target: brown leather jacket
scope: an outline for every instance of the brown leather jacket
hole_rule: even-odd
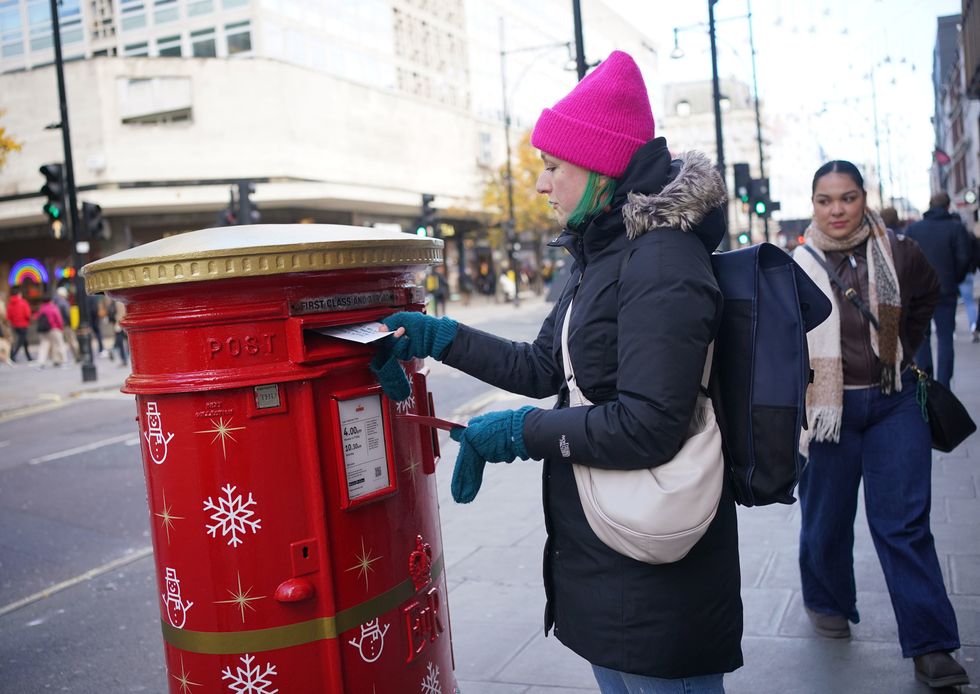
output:
[[[938,277],[915,241],[905,235],[897,235],[888,231],[900,288],[902,311],[900,334],[903,350],[903,368],[913,360],[940,296],[940,285]],[[840,314],[843,368],[843,381],[845,386],[868,386],[878,384],[879,362],[871,347],[869,322],[862,312],[831,282]],[[867,242],[848,251],[828,251],[825,255],[830,266],[834,268],[846,285],[855,289],[867,306],[869,299],[867,256]]]

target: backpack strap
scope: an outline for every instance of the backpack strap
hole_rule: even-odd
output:
[[[803,244],[804,249],[809,252],[824,269],[827,273],[830,279],[834,284],[852,304],[856,306],[877,331],[879,328],[879,324],[877,319],[870,310],[861,298],[858,292],[846,284],[840,276],[810,245]]]

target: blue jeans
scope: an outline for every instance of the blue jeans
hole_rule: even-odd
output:
[[[723,674],[718,674],[675,679],[665,679],[625,673],[595,665],[592,665],[594,674],[602,694],[724,694]]]
[[[960,297],[964,303],[965,309],[967,316],[969,330],[975,330],[978,318],[978,302],[974,295],[974,273],[970,272],[959,286]]]
[[[927,327],[923,342],[915,356],[916,364],[948,388],[952,377],[954,364],[953,339],[957,301],[956,296],[941,298],[935,309],[932,321]],[[932,322],[935,322],[937,341],[937,369],[934,375],[931,342],[931,332]]]
[[[903,390],[885,397],[877,387],[844,391],[842,424],[839,443],[810,442],[809,460],[798,485],[802,517],[799,560],[804,604],[813,611],[845,617],[855,623],[859,622],[853,564],[854,525],[859,484],[864,479],[865,506],[871,534],[882,568],[898,625],[899,639],[904,657],[960,648],[956,618],[946,592],[929,523],[931,500],[931,438],[915,398],[915,381],[908,372],[903,379]]]

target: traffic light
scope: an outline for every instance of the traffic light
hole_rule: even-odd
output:
[[[417,236],[427,236],[431,228],[434,227],[437,221],[437,212],[431,203],[435,200],[435,196],[431,194],[422,194],[421,198],[422,202],[421,209],[421,213],[416,231]]]
[[[260,212],[251,199],[251,194],[255,192],[255,185],[250,181],[241,181],[238,185],[238,211],[236,217],[239,224],[254,224],[259,222],[261,218]]]
[[[737,163],[733,165],[734,177],[734,183],[736,194],[743,203],[748,203],[750,191],[751,179],[749,164],[745,163]]]
[[[740,232],[737,238],[739,244],[743,246],[749,244],[750,240],[750,235],[746,232]]]
[[[764,218],[770,215],[769,182],[769,178],[762,178],[760,179],[751,179],[749,190],[749,201],[752,211],[758,216]]]
[[[83,202],[82,207],[82,211],[81,228],[78,240],[87,240],[95,238],[102,238],[104,222],[102,214],[102,208],[98,205],[93,203]]]
[[[62,164],[56,163],[42,165],[39,170],[45,178],[45,183],[40,190],[41,194],[47,197],[42,209],[46,216],[56,238],[60,238],[66,216],[64,170]]]

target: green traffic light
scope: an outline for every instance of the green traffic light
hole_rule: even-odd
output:
[[[757,201],[755,205],[755,211],[757,215],[761,216],[765,214],[767,207],[765,201]]]
[[[47,210],[48,214],[54,219],[58,219],[61,215],[61,211],[62,211],[60,207],[52,204],[53,205],[48,205]]]
[[[749,243],[749,236],[747,233],[743,232],[738,235],[738,242],[743,245],[744,245]]]
[[[424,226],[419,226],[416,231],[416,235],[422,237],[427,236],[427,228]]]

